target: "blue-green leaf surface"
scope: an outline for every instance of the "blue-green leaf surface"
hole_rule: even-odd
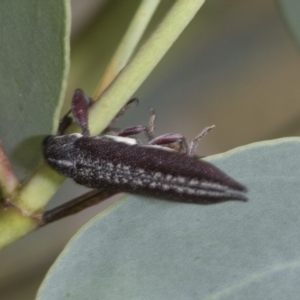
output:
[[[268,142],[256,143],[209,159],[217,166],[246,185],[249,190],[249,199],[247,203],[233,201],[221,204],[208,206],[176,203],[134,196],[127,197],[114,206],[95,218],[76,234],[52,267],[39,291],[37,300],[68,299],[144,299],[203,299],[274,299],[299,299],[300,255],[300,138],[286,138]]]
[[[0,5],[0,37],[1,41],[0,60],[0,138],[7,153],[19,178],[23,180],[28,173],[35,167],[41,158],[41,141],[44,135],[49,134],[53,129],[53,123],[57,124],[57,120],[53,121],[53,115],[56,111],[56,120],[58,116],[58,106],[64,95],[64,89],[69,63],[69,0],[38,1],[34,0],[1,0]]]

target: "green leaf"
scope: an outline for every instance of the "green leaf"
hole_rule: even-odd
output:
[[[298,45],[299,48],[300,46],[300,1],[298,0],[277,0],[278,5],[283,16],[294,38]]]
[[[0,126],[0,138],[18,176],[22,181],[37,164],[41,158],[41,143],[43,136],[53,131],[53,124],[57,125],[58,114],[64,94],[69,65],[69,1],[54,0],[50,1],[20,0],[2,0],[0,4],[0,36],[1,40],[0,63],[0,89],[1,93]],[[55,113],[55,120],[52,119]]]
[[[177,203],[134,196],[128,197],[92,220],[76,234],[52,267],[39,291],[37,300],[64,299],[165,299],[298,299],[300,291],[299,281],[300,215],[300,161],[299,156],[300,138],[286,138],[277,140],[252,144],[209,159],[216,165],[236,179],[245,184],[249,190],[249,201],[245,203],[232,201],[217,205],[207,206]]]

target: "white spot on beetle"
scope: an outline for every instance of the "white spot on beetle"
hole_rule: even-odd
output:
[[[162,173],[160,172],[156,172],[154,175],[154,177],[155,179],[160,178],[162,177]]]
[[[199,184],[199,180],[195,179],[193,179],[189,181],[189,185],[194,186]]]
[[[54,162],[59,164],[63,166],[64,167],[71,167],[73,166],[73,162],[72,162],[68,160],[63,160],[49,159],[50,162]]]
[[[223,185],[216,183],[205,181],[200,183],[201,187],[206,188],[219,190],[217,191],[223,191],[227,189],[227,187]]]
[[[162,189],[165,190],[169,190],[170,188],[171,187],[167,184],[162,184]]]
[[[165,181],[171,181],[173,178],[173,176],[169,174],[168,174],[165,179],[167,180]]]
[[[153,182],[151,183],[150,183],[149,187],[152,188],[156,188],[156,184],[157,183]]]
[[[196,194],[197,190],[192,188],[186,188],[184,189],[185,191],[188,195],[192,195]]]
[[[135,139],[126,137],[116,136],[109,135],[105,135],[101,137],[103,138],[107,138],[115,141],[116,142],[123,143],[129,145],[136,145],[137,143],[137,141]]]
[[[138,179],[134,180],[133,179],[133,184],[138,185],[143,185],[142,181]]]
[[[181,187],[175,187],[175,190],[180,193],[181,193],[185,190]]]
[[[67,135],[70,137],[76,137],[80,138],[84,136],[83,135],[79,133],[74,133]],[[54,139],[62,139],[66,137],[65,135],[62,135],[58,136],[54,136]]]
[[[176,152],[175,150],[165,146],[155,145],[141,145],[141,147],[154,148],[166,151],[172,152]]]
[[[173,179],[175,180],[175,181],[181,184],[184,184],[186,181],[187,180],[183,177],[179,176]]]

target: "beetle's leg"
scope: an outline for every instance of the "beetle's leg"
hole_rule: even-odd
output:
[[[133,98],[127,102],[124,106],[117,114],[112,120],[108,126],[105,129],[105,130],[101,133],[106,134],[110,132],[116,132],[116,128],[113,127],[113,126],[120,117],[123,116],[126,111],[131,107],[132,103],[136,103],[138,106],[139,102],[139,99],[137,98]]]
[[[84,123],[82,119],[83,118],[79,116],[79,114],[83,114],[85,113],[87,116],[87,110],[93,103],[92,99],[87,97],[81,89],[79,89],[75,90],[72,100],[71,107],[71,108],[63,117],[59,122],[59,126],[57,131],[57,135],[62,135],[72,122],[72,117],[70,117],[70,113],[72,112],[75,120],[81,128],[85,135],[88,135],[88,130],[83,130],[82,125],[80,125]],[[86,112],[84,112],[86,104],[87,105]],[[87,125],[87,119],[85,122],[86,122]]]
[[[143,132],[147,132],[147,127],[142,125],[136,125],[138,126],[134,126],[126,128],[118,132],[117,135],[120,136],[125,137],[134,135],[139,134]]]
[[[154,135],[155,123],[156,113],[154,109],[150,107],[149,110],[151,114],[149,121],[149,124],[147,130],[145,131],[147,135],[148,139],[148,141],[150,141],[154,139]]]
[[[153,132],[155,127],[154,123],[155,119],[155,112],[153,108],[150,108],[151,116],[149,122],[149,126],[147,127],[142,125],[138,125],[126,128],[118,132],[117,135],[125,137],[139,134],[145,132],[147,135],[149,140],[153,139]],[[135,101],[137,99],[133,99],[129,102]]]
[[[188,152],[186,153],[190,156],[196,155],[195,154],[196,150],[199,142],[205,135],[215,127],[215,125],[213,125],[208,127],[207,127],[202,130],[191,142],[188,147]]]
[[[215,125],[204,128],[205,129],[201,131],[202,132],[195,137],[189,145],[185,137],[180,134],[174,134],[170,133],[159,136],[153,139],[148,142],[149,145],[164,145],[176,143],[180,144],[184,153],[185,153],[189,156],[194,156],[199,142],[207,133],[215,127]],[[179,151],[181,150],[180,148]]]
[[[147,131],[146,132],[149,138],[148,145],[160,145],[177,144],[180,146],[179,149],[175,147],[169,147],[180,152],[189,153],[189,145],[185,137],[180,134],[176,134],[170,133],[159,136],[155,138],[154,139],[155,120],[156,116],[154,108],[150,108],[151,116],[149,122],[149,126]]]
[[[81,89],[76,89],[73,96],[72,100],[71,109],[73,116],[76,122],[80,127],[84,136],[89,136],[88,121],[88,109],[91,104],[91,100],[84,93]]]
[[[139,103],[139,99],[137,98],[133,98],[129,100],[117,114],[111,122],[110,121],[109,127],[112,127],[119,118],[124,115],[126,111],[130,108],[133,103],[136,103],[137,106]]]
[[[186,153],[188,154],[189,152],[189,145],[185,137],[180,134],[177,134],[169,133],[157,137],[153,139],[148,142],[148,145],[164,145],[177,143],[180,144],[181,148],[179,151],[182,150]]]
[[[69,116],[71,112],[71,110],[69,110],[63,117],[59,122],[58,130],[57,131],[57,135],[62,135],[67,128],[72,122],[72,118]]]

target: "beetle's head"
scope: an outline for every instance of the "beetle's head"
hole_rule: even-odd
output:
[[[72,134],[59,136],[50,135],[44,138],[43,143],[43,148],[44,156],[49,165],[58,172],[70,177],[74,170],[74,165],[72,157],[72,153],[74,150],[74,144],[76,140],[82,136],[81,134]]]

